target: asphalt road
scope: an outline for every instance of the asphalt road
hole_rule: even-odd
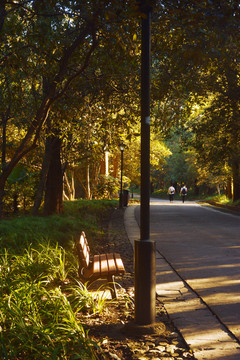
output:
[[[150,215],[151,221],[150,231],[151,233],[150,238],[156,242],[156,249],[171,265],[178,274],[210,309],[215,314],[218,321],[224,325],[231,335],[240,341],[240,216],[228,212],[226,213],[209,206],[201,206],[195,202],[186,201],[184,204],[178,200],[171,203],[167,201],[151,199]],[[138,207],[135,212],[139,214],[140,207]]]

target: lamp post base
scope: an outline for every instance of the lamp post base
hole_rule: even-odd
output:
[[[123,195],[122,191],[119,195],[119,208],[122,208],[123,206]]]
[[[135,278],[135,323],[142,325],[149,325],[155,323],[156,313],[156,259],[155,250],[156,246],[154,241],[148,240],[135,240],[134,245]]]

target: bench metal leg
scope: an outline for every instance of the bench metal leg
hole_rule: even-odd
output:
[[[111,295],[112,299],[117,299],[116,285],[115,284],[114,277],[113,275],[108,277],[108,281],[110,286]]]

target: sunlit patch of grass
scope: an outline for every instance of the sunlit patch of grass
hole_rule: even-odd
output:
[[[231,201],[230,203],[230,201],[227,197],[226,195],[218,195],[217,197],[217,201],[222,204],[228,204],[233,202]]]
[[[76,284],[70,286],[69,288],[70,292],[69,299],[73,307],[77,313],[81,311],[81,312],[86,313],[90,315],[94,315],[98,313],[101,314],[105,308],[108,295],[107,293],[108,289],[100,286],[96,292],[89,292],[87,287],[88,283],[84,284],[80,282],[76,281]]]
[[[79,213],[85,212],[87,210],[86,216],[89,217],[92,215],[96,216],[96,214],[100,215],[107,212],[109,208],[118,207],[118,200],[94,200],[88,201],[90,200],[81,199],[83,200],[68,201],[64,202],[64,207],[65,211],[68,215],[72,215],[75,216]]]
[[[70,303],[65,295],[57,288],[48,292],[40,286],[30,287],[26,285],[9,295],[1,309],[2,319],[1,344],[7,359],[29,358],[34,359],[82,359],[87,358],[95,359],[94,351],[96,346],[88,337],[80,321],[75,315]]]
[[[24,358],[39,359],[95,359],[95,352],[97,345],[90,339],[81,322],[79,313],[87,311],[92,314],[103,310],[105,299],[101,296],[93,297],[81,283],[60,287],[61,282],[56,281],[54,286],[49,289],[48,284],[54,280],[66,280],[68,266],[62,249],[58,247],[53,248],[49,246],[39,251],[30,248],[22,255],[13,256],[6,253],[1,257],[0,270],[1,293],[0,308],[0,346],[4,355],[2,359],[20,359]]]
[[[240,204],[240,200],[236,201],[233,202],[233,200],[228,198],[226,195],[222,194],[223,195],[217,195],[205,198],[206,201],[213,201],[220,204],[225,205],[232,205],[236,206]]]
[[[205,200],[210,201],[214,201],[222,204],[226,204],[229,203],[229,199],[225,196],[227,195],[213,195],[215,196],[210,196],[205,198]]]

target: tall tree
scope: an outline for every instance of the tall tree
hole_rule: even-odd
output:
[[[27,1],[10,1],[6,3],[2,13],[3,24],[1,28],[3,42],[6,46],[1,47],[0,62],[3,67],[16,67],[15,75],[20,73],[26,85],[23,89],[25,97],[25,108],[30,110],[28,116],[21,119],[21,125],[24,129],[24,135],[20,144],[11,158],[8,153],[6,166],[2,171],[0,177],[0,186],[3,190],[6,180],[17,163],[29,152],[36,147],[42,129],[45,124],[53,104],[64,95],[77,78],[81,75],[85,75],[94,51],[98,48],[105,37],[116,42],[116,46],[121,43],[124,47],[123,33],[114,33],[118,25],[122,28],[122,24],[118,22],[118,18],[124,14],[123,18],[127,19],[126,13],[131,7],[126,2],[106,1],[83,1],[79,3],[66,0],[46,2],[25,0]],[[43,88],[43,77],[47,78],[48,86]],[[115,25],[111,37],[110,30],[115,20]],[[115,84],[109,78],[109,84],[114,88]]]
[[[179,2],[170,1],[158,3],[159,11],[156,15],[158,17],[154,34],[156,53],[154,78],[155,82],[154,98],[161,102],[159,114],[161,114],[160,120],[155,123],[163,129],[168,129],[180,122],[186,122],[186,114],[189,113],[194,102],[200,103],[204,97],[208,99],[210,94],[215,100],[196,122],[195,128],[200,138],[203,128],[200,123],[204,121],[204,125],[208,124],[209,140],[204,132],[204,140],[210,142],[214,135],[211,130],[215,131],[218,138],[218,146],[223,149],[224,157],[232,170],[234,189],[234,200],[240,199],[239,166],[239,135],[240,131],[238,119],[239,115],[239,84],[237,80],[239,75],[239,23],[240,15],[239,2],[232,0],[210,2],[206,1],[200,2],[186,0]],[[212,165],[218,157],[212,155]],[[208,121],[204,120],[204,113]]]

